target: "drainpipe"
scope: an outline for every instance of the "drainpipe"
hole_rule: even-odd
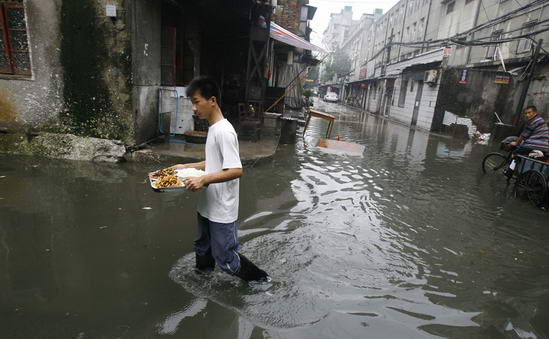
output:
[[[477,26],[478,22],[479,15],[480,11],[480,7],[483,0],[477,0],[478,2],[477,8],[476,10],[475,17],[473,25],[473,28]],[[468,48],[466,60],[465,64],[469,64],[471,55],[471,53],[473,46],[469,46]],[[471,35],[471,40],[474,40],[474,35],[475,35],[474,31]]]
[[[432,0],[430,0],[429,3],[428,11],[424,29],[424,32],[422,42],[421,53],[423,53],[425,48],[424,47],[426,39],[427,31],[429,23],[430,16],[431,12]]]
[[[522,89],[521,96],[520,96],[515,115],[513,119],[513,125],[518,125],[520,118],[520,114],[524,105],[527,95],[534,73],[539,56],[540,50],[543,40],[544,39],[540,39],[537,44],[532,61],[532,66],[528,76],[527,80]]]

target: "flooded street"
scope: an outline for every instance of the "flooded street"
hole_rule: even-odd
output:
[[[326,129],[325,122],[314,118],[306,134],[294,145],[280,145],[274,158],[246,169],[241,182],[239,234],[244,253],[273,276],[271,284],[251,287],[217,270],[209,276],[197,276],[193,271],[192,241],[196,223],[196,196],[191,193],[154,193],[145,181],[145,174],[159,165],[122,164],[112,165],[0,155],[0,338],[373,338],[548,338],[549,330],[549,214],[513,197],[502,178],[488,178],[481,175],[481,158],[493,148],[435,135],[343,109],[336,104],[320,105],[317,109],[337,115],[333,135],[367,147],[362,157],[328,154],[313,146]]]

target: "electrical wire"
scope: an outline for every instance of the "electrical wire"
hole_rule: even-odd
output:
[[[538,31],[527,34],[495,41],[481,41],[492,37],[485,37],[468,41],[462,41],[463,38],[468,35],[483,29],[491,27],[498,24],[512,19],[525,14],[523,11],[533,9],[531,10],[536,10],[540,7],[544,7],[549,5],[548,0],[536,0],[531,3],[520,7],[503,15],[476,26],[468,30],[455,35],[453,37],[428,41],[402,42],[391,42],[383,46],[379,51],[366,61],[366,63],[375,59],[388,48],[394,45],[404,46],[414,48],[422,48],[426,45],[429,47],[446,47],[453,44],[468,46],[478,46],[491,45],[514,41],[518,39],[527,38],[545,32],[549,29],[538,30]],[[505,32],[502,32],[502,36],[525,28],[521,27],[516,29]],[[533,25],[536,26],[549,21],[549,19],[534,23]]]

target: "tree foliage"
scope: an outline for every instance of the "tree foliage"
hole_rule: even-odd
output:
[[[337,49],[332,55],[330,59],[325,68],[325,71],[322,76],[322,80],[325,82],[331,80],[335,74],[338,77],[342,77],[346,75],[351,71],[352,63],[350,58],[346,52],[342,49]]]

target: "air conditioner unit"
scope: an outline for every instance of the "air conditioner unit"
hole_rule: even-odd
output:
[[[426,71],[424,75],[424,82],[427,83],[431,84],[435,84],[437,83],[438,75],[439,71],[437,70],[428,70],[430,71]]]

